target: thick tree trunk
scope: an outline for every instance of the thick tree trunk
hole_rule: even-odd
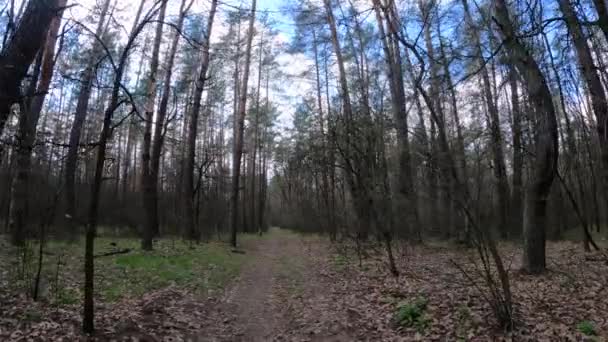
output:
[[[145,119],[144,130],[144,136],[142,150],[142,191],[144,208],[145,212],[144,225],[142,228],[142,238],[141,245],[143,250],[153,250],[153,237],[158,234],[158,215],[154,190],[156,179],[152,177],[150,161],[151,157],[152,132],[155,102],[156,100],[156,87],[159,64],[160,44],[161,44],[165,14],[168,0],[163,0],[159,13],[152,53],[149,72],[146,87],[146,101],[144,119]]]
[[[238,106],[234,122],[235,128],[234,144],[233,148],[232,179],[232,195],[231,199],[232,203],[231,238],[231,246],[237,247],[237,235],[239,208],[239,191],[240,185],[241,163],[243,148],[243,142],[244,124],[247,108],[246,109],[247,99],[247,90],[250,68],[251,54],[254,31],[254,26],[256,14],[256,0],[253,0],[250,15],[246,50],[245,53],[245,62]]]
[[[39,53],[40,59],[39,72],[40,80],[37,76],[32,80],[30,98],[22,101],[16,140],[17,146],[13,155],[16,160],[16,178],[13,183],[11,195],[12,199],[10,211],[10,226],[12,234],[12,243],[16,245],[24,245],[27,234],[26,230],[28,218],[28,198],[30,191],[31,160],[36,138],[36,129],[47,92],[48,93],[54,70],[55,58],[55,48],[63,10],[60,10],[51,20],[43,49]],[[55,4],[56,8],[64,8],[68,0],[58,0]]]
[[[505,0],[496,0],[494,18],[504,38],[504,44],[512,62],[516,67],[526,84],[536,117],[535,158],[527,191],[526,203],[524,219],[524,251],[523,266],[525,270],[531,273],[540,273],[544,271],[546,266],[545,250],[547,218],[547,200],[557,170],[558,150],[558,138],[556,114],[551,94],[546,81],[537,63],[518,37],[512,23],[507,5]]]
[[[217,7],[218,0],[212,0],[207,22],[207,30],[204,34],[203,39],[204,43],[198,77],[196,81],[193,98],[188,120],[186,156],[185,155],[183,191],[185,227],[187,237],[193,240],[197,240],[200,238],[195,220],[194,187],[194,172],[195,156],[198,127],[198,120],[201,108],[202,95],[207,79],[207,75],[210,59],[210,49],[212,29]]]
[[[14,32],[0,55],[0,134],[3,133],[5,124],[9,117],[12,105],[20,101],[21,97],[21,84],[25,77],[30,66],[47,38],[48,31],[52,21],[62,9],[60,5],[60,0],[30,0]]]

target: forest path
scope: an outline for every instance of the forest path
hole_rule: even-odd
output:
[[[248,258],[240,277],[236,284],[227,291],[216,312],[222,312],[225,316],[222,320],[231,326],[231,334],[220,337],[203,332],[199,336],[205,341],[295,341],[350,341],[342,329],[321,329],[297,323],[303,312],[292,309],[301,305],[295,304],[304,302],[312,304],[317,302],[317,296],[322,296],[326,280],[318,274],[311,258],[311,243],[305,238],[292,232],[275,228],[260,238],[245,238],[241,245]],[[325,306],[310,305],[306,315],[315,315],[320,320],[328,313],[314,312],[318,310],[327,311]]]

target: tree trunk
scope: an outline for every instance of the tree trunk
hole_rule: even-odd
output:
[[[76,174],[80,141],[84,124],[87,116],[89,103],[91,94],[97,61],[101,56],[102,48],[101,43],[96,39],[100,39],[103,35],[106,18],[111,0],[105,0],[103,4],[99,21],[96,30],[93,45],[91,57],[83,74],[78,95],[74,119],[69,136],[69,145],[65,163],[65,216],[67,219],[67,232],[69,240],[76,238],[76,229],[78,220],[76,218]],[[128,154],[127,159],[131,159]]]
[[[32,80],[30,98],[22,101],[16,140],[17,146],[13,156],[16,160],[16,176],[11,193],[12,203],[10,210],[10,223],[12,235],[12,244],[20,246],[24,244],[27,234],[26,230],[28,218],[28,198],[31,190],[30,186],[31,160],[36,138],[36,129],[45,98],[48,92],[53,75],[55,62],[55,47],[61,22],[61,16],[67,0],[58,0],[54,6],[61,9],[51,20],[43,49],[39,52],[40,64],[40,80],[36,77]]]
[[[250,14],[247,44],[245,54],[245,63],[238,106],[238,111],[234,120],[235,130],[233,154],[232,173],[232,213],[231,246],[237,247],[237,235],[239,206],[239,190],[240,184],[241,162],[243,150],[243,143],[244,123],[246,114],[247,90],[250,69],[251,53],[254,30],[254,26],[256,14],[256,0],[252,0],[251,14]]]
[[[122,172],[122,187],[121,200],[123,204],[126,204],[126,198],[129,191],[129,171],[131,167],[131,162],[134,162],[133,169],[137,170],[137,158],[132,156],[134,148],[137,151],[137,141],[135,133],[138,128],[138,119],[134,115],[128,122],[126,147],[125,151],[126,157]],[[132,31],[134,30],[138,23],[145,4],[146,0],[141,0],[135,19]],[[141,75],[144,63],[140,63],[136,73],[135,89],[139,89],[141,79]],[[148,49],[148,40],[146,39],[143,46],[141,56],[140,58],[144,58],[145,53]],[[136,181],[134,179],[133,188],[135,188]],[[134,178],[136,178],[136,173],[134,171]]]
[[[409,231],[415,241],[421,241],[421,235],[418,208],[418,202],[412,174],[410,148],[408,133],[408,122],[404,84],[403,80],[402,61],[401,52],[394,36],[397,33],[388,28],[391,33],[390,39],[385,33],[384,21],[382,17],[380,0],[374,0],[373,2],[380,35],[381,35],[387,68],[387,74],[390,81],[391,101],[393,115],[397,128],[397,135],[399,143],[399,175],[398,179],[399,185],[399,194],[401,198],[397,200],[397,211],[403,213],[408,213],[405,218],[404,222],[409,226]]]
[[[428,98],[425,101],[431,112],[435,127],[437,131],[437,135],[432,153],[434,161],[432,168],[436,168],[433,183],[442,185],[443,193],[435,190],[436,196],[434,207],[438,209],[441,207],[445,209],[442,213],[435,211],[433,214],[437,216],[437,220],[444,234],[449,237],[453,237],[456,235],[452,225],[452,200],[449,198],[457,195],[453,180],[458,178],[461,182],[465,172],[459,172],[449,145],[447,134],[446,120],[442,101],[440,77],[439,76],[439,66],[437,62],[435,50],[431,34],[431,27],[428,22],[424,28],[424,37],[426,46],[430,61],[429,63],[430,83],[429,92],[419,88],[420,93]],[[436,4],[432,3],[427,3],[420,1],[419,6],[422,16],[427,19],[431,16],[431,12]],[[462,161],[463,157],[459,152],[455,157]],[[461,164],[461,171],[465,169]],[[453,178],[451,173],[455,173],[455,177]],[[459,117],[455,115],[456,120]],[[420,88],[420,81],[418,82]]]
[[[498,232],[504,238],[508,237],[509,201],[510,190],[507,177],[506,166],[502,142],[503,137],[500,128],[500,121],[498,107],[494,99],[489,75],[484,61],[481,40],[479,33],[480,28],[477,28],[470,13],[467,0],[462,0],[465,15],[465,19],[472,35],[475,48],[476,68],[479,68],[483,87],[483,91],[490,119],[489,123],[491,139],[491,147],[493,155],[493,169],[497,184],[498,208]]]
[[[512,177],[512,199],[511,211],[512,220],[511,227],[521,235],[523,220],[523,207],[522,203],[524,199],[523,192],[523,166],[524,164],[522,142],[522,115],[519,102],[518,86],[517,81],[517,72],[513,66],[509,71],[509,81],[511,97],[512,118],[513,152]]]
[[[97,154],[95,161],[94,177],[91,185],[89,209],[86,228],[85,245],[84,276],[85,274],[84,289],[83,332],[91,335],[94,331],[94,244],[95,240],[99,206],[102,183],[106,158],[107,144],[111,137],[112,129],[112,121],[114,113],[120,105],[119,98],[123,76],[126,68],[127,59],[130,51],[137,37],[141,32],[146,24],[153,18],[158,9],[153,7],[142,22],[135,25],[121,54],[117,67],[111,91],[110,99],[107,107],[105,111],[101,130],[98,141]]]
[[[171,84],[176,54],[180,39],[182,29],[186,15],[192,5],[192,0],[186,8],[186,0],[182,0],[178,20],[164,67],[165,73],[161,98],[155,124],[150,163],[150,176],[148,194],[150,203],[148,205],[152,210],[156,218],[152,218],[156,224],[155,232],[158,233],[158,183],[160,171],[160,163],[165,135],[165,128],[169,99],[171,92]]]
[[[596,10],[598,14],[598,18],[597,23],[600,28],[604,34],[605,38],[608,39],[608,3],[604,0],[593,0]]]
[[[576,13],[569,0],[559,0],[559,5],[564,17],[575,47],[582,75],[587,85],[592,107],[596,118],[602,165],[602,170],[601,175],[603,185],[604,193],[608,193],[608,103],[602,82],[597,72],[598,69],[595,64],[593,57],[582,28],[576,16]],[[605,10],[606,3],[603,0],[603,4],[598,5],[598,13],[602,7]],[[600,15],[600,24],[605,19]],[[608,196],[605,203],[608,210]]]
[[[340,95],[342,102],[342,110],[345,124],[344,145],[345,146],[341,152],[345,167],[343,174],[351,190],[357,216],[359,220],[357,235],[357,239],[363,237],[367,232],[369,224],[369,208],[368,204],[362,204],[360,187],[355,183],[353,175],[354,171],[353,167],[359,167],[359,161],[352,160],[351,153],[351,141],[353,114],[352,104],[348,84],[346,71],[335,20],[332,9],[331,0],[324,0],[327,19],[331,33],[331,40],[338,65],[339,75],[339,85]]]
[[[153,250],[153,237],[158,234],[158,215],[154,190],[156,179],[152,177],[150,167],[153,121],[156,96],[156,86],[159,63],[160,45],[161,43],[166,9],[168,0],[163,0],[158,19],[150,64],[150,68],[146,86],[146,101],[144,119],[145,119],[144,130],[144,136],[142,150],[142,189],[144,209],[145,211],[144,225],[142,229],[142,238],[141,245],[143,250]]]
[[[260,35],[260,46],[258,66],[258,79],[256,97],[256,114],[254,126],[254,132],[251,161],[250,196],[249,200],[250,202],[250,212],[251,210],[250,225],[253,232],[259,232],[260,228],[258,225],[256,205],[257,204],[256,197],[256,167],[257,159],[256,161],[259,145],[259,130],[261,110],[260,101],[260,96],[262,77],[263,60],[264,32],[262,28]]]
[[[546,81],[537,63],[530,53],[519,39],[511,21],[508,7],[505,0],[495,0],[495,19],[504,38],[504,44],[511,60],[526,83],[532,105],[536,116],[535,159],[529,184],[527,189],[524,219],[524,249],[523,268],[527,271],[534,274],[541,273],[545,270],[546,264],[545,250],[547,218],[547,199],[557,170],[558,150],[558,138],[556,114],[551,94]]]
[[[194,187],[194,171],[197,131],[198,131],[198,120],[200,112],[202,95],[207,79],[207,74],[210,58],[210,52],[211,36],[218,0],[212,0],[207,23],[208,23],[207,30],[204,34],[203,40],[204,44],[201,59],[199,74],[196,81],[193,99],[188,119],[187,142],[186,153],[184,165],[184,171],[183,194],[185,215],[185,228],[188,239],[199,240],[199,235],[195,220]]]
[[[327,157],[329,147],[327,138],[328,134],[325,133],[325,120],[323,106],[320,66],[318,46],[318,39],[316,31],[313,28],[313,47],[315,67],[316,92],[320,127],[320,132],[322,136],[322,145],[323,149],[322,154],[321,166],[322,188],[321,195],[323,200],[326,223],[325,231],[329,232],[331,240],[335,239],[335,229],[331,218],[333,214],[331,211],[330,200],[329,177],[329,161]]]
[[[12,105],[20,101],[21,97],[21,84],[25,77],[30,66],[47,38],[48,31],[52,21],[62,9],[60,6],[60,0],[31,0],[27,2],[27,6],[20,21],[10,39],[4,48],[0,57],[0,134],[3,133],[5,124],[9,117]]]

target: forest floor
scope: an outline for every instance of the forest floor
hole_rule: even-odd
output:
[[[453,341],[525,340],[608,341],[608,263],[601,253],[583,253],[579,243],[561,242],[548,244],[548,272],[541,276],[526,275],[518,270],[520,246],[503,242],[499,248],[510,273],[515,305],[515,330],[509,333],[497,328],[489,305],[484,298],[484,288],[477,267],[475,251],[441,242],[429,242],[422,246],[396,245],[396,253],[401,276],[397,279],[387,272],[381,249],[371,245],[365,258],[360,262],[354,247],[347,244],[330,245],[325,238],[274,229],[263,236],[243,235],[239,253],[233,253],[226,245],[212,243],[195,246],[162,240],[153,253],[133,252],[96,259],[98,270],[97,333],[92,340],[193,341]],[[79,332],[80,323],[79,272],[69,266],[82,260],[66,258],[62,291],[48,290],[50,298],[35,303],[24,295],[19,295],[8,285],[9,273],[0,256],[0,304],[0,340],[87,340]],[[101,248],[109,241],[98,239]],[[135,242],[119,241],[120,246]]]

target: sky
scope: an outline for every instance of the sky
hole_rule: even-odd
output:
[[[276,60],[279,64],[279,69],[287,76],[279,80],[275,80],[277,84],[271,85],[270,97],[272,102],[278,107],[280,114],[277,125],[284,127],[290,127],[297,98],[310,90],[311,86],[295,77],[305,71],[312,62],[309,58],[301,54],[292,54],[282,51],[276,56]],[[275,39],[277,44],[288,44],[291,40],[294,33],[294,26],[289,14],[284,6],[292,0],[257,0],[258,18],[263,14],[268,14],[275,24],[274,28],[279,31],[279,35]],[[218,10],[211,40],[217,42],[228,30],[224,17],[225,13],[233,11],[240,5],[244,8],[250,8],[252,0],[219,0]],[[115,0],[110,8],[115,4],[115,11],[117,20],[123,27],[123,40],[127,35],[127,31],[131,29],[140,0]],[[68,8],[64,13],[64,19],[73,20],[85,23],[84,18],[91,13],[97,4],[103,0],[68,0]],[[195,0],[190,13],[201,13],[209,10],[211,0]],[[182,0],[169,0],[169,6],[167,10],[167,19],[176,16]],[[257,73],[252,69],[249,84],[251,86],[257,84]],[[15,5],[16,12],[25,0],[16,0]],[[151,0],[147,0],[144,11],[155,2]],[[88,27],[91,31],[95,30],[94,24],[88,23]]]
[[[304,54],[298,53],[290,53],[280,50],[275,57],[281,71],[285,76],[272,81],[270,93],[271,102],[278,107],[280,114],[277,124],[280,127],[288,128],[292,126],[292,120],[296,104],[303,96],[312,90],[312,83],[303,79],[302,74],[308,70],[313,64],[312,60]],[[287,45],[292,39],[295,27],[291,18],[291,14],[286,6],[298,0],[257,0],[258,18],[266,13],[272,21],[274,29],[280,31],[275,39],[275,43]],[[218,12],[212,35],[212,41],[217,41],[229,30],[225,20],[225,13],[232,11],[241,4],[243,8],[250,8],[252,0],[219,0]],[[123,27],[122,39],[126,39],[127,33],[132,27],[140,0],[113,0],[117,20]],[[64,20],[73,20],[86,23],[83,19],[92,12],[97,3],[101,3],[102,0],[68,0],[68,8],[64,13]],[[202,13],[209,10],[211,0],[195,0],[191,12]],[[167,19],[176,16],[182,0],[169,0]],[[257,84],[257,73],[253,66],[249,82],[250,86]],[[17,11],[25,0],[15,0],[15,10]],[[89,22],[87,26],[91,31],[95,30],[94,24]],[[146,0],[146,9],[156,1]],[[247,25],[243,25],[243,33]]]
[[[277,124],[281,127],[290,127],[295,109],[295,102],[305,93],[309,92],[311,88],[310,84],[297,77],[303,73],[313,62],[303,54],[291,54],[284,51],[275,56],[280,69],[286,76],[271,87],[270,93],[271,101],[277,105],[280,113]],[[267,13],[275,24],[274,28],[279,31],[276,44],[288,44],[291,40],[294,33],[294,26],[289,14],[285,7],[290,0],[258,0],[257,5],[258,12],[257,17]],[[226,12],[233,11],[242,3],[242,8],[248,8],[252,5],[250,0],[220,0],[212,37],[212,41],[218,41],[228,30],[224,16]],[[65,19],[82,20],[95,7],[95,3],[102,0],[69,0],[68,4],[74,4],[64,15]],[[132,26],[139,3],[135,0],[125,1],[117,0],[117,12],[121,13],[121,22],[127,31]],[[208,10],[210,6],[210,0],[195,0],[191,12],[200,13]],[[182,0],[169,0],[169,5],[166,17],[176,16]],[[257,84],[257,73],[252,69],[249,85]],[[148,0],[148,7],[153,1]]]

